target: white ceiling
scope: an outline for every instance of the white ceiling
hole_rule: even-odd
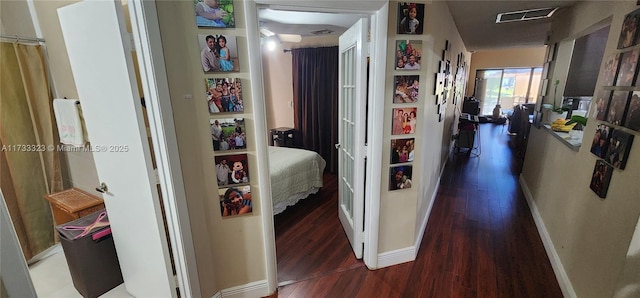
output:
[[[578,1],[562,0],[536,1],[514,0],[491,1],[480,0],[446,0],[447,4],[462,38],[469,51],[500,48],[529,46],[542,46],[546,40],[553,17],[549,19],[495,24],[497,13],[516,11],[535,8],[562,7],[553,16],[557,16],[564,8],[574,5]],[[278,34],[297,34],[303,36],[315,36],[312,32],[326,29],[337,35],[342,33],[364,15],[352,13],[355,11],[375,11],[386,1],[362,1],[354,0],[348,1],[292,0],[288,1],[278,0],[262,0],[259,9],[260,26]],[[389,11],[395,11],[393,7]]]

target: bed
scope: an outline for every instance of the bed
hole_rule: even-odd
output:
[[[323,186],[323,174],[326,162],[320,155],[315,152],[307,150],[284,147],[279,147],[269,146],[268,148],[273,206],[273,215],[281,213],[289,206],[293,205],[312,194],[317,193],[319,189]]]

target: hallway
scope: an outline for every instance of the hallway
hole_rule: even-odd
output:
[[[343,247],[348,244],[346,237],[331,237],[331,245],[316,234],[328,227],[329,234],[342,232],[334,229],[339,219],[335,215],[336,196],[326,188],[308,201],[314,206],[311,212],[296,212],[304,224],[277,235],[279,287],[277,297],[563,297],[525,199],[517,183],[522,161],[515,158],[509,145],[509,136],[501,125],[481,124],[482,151],[479,157],[468,157],[464,154],[451,155],[442,176],[441,183],[417,257],[415,261],[372,271],[366,269],[361,261],[356,261],[351,252]],[[336,260],[332,266],[310,260]],[[334,249],[331,258],[325,256],[327,247]],[[284,219],[276,217],[276,230]],[[313,219],[305,219],[306,215],[314,215]],[[300,237],[292,236],[300,230]],[[329,176],[330,181],[335,181],[335,176]],[[290,257],[293,252],[299,257]],[[329,216],[319,217],[321,213]],[[305,245],[300,245],[304,238]]]

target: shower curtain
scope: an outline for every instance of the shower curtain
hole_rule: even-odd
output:
[[[23,251],[27,260],[50,247],[54,244],[54,226],[49,202],[44,199],[44,195],[62,190],[62,181],[60,168],[59,155],[54,148],[58,138],[53,119],[52,99],[46,74],[42,48],[40,45],[30,45],[2,42],[0,46],[0,125],[0,186],[2,190]]]

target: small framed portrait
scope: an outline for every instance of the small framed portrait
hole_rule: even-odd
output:
[[[637,44],[637,36],[638,18],[640,10],[635,10],[625,16],[620,34],[618,45],[617,49],[622,49],[633,46]]]
[[[393,108],[392,129],[392,135],[412,134],[416,132],[417,118],[417,107],[411,107],[407,108]]]
[[[618,73],[615,86],[630,86],[633,84],[636,73],[637,67],[638,58],[640,55],[640,50],[636,49],[636,50],[626,52],[621,55],[621,62]]]
[[[624,132],[620,130],[615,130],[610,134],[609,145],[605,158],[605,161],[614,167],[624,171],[628,157],[633,141],[634,135]]]
[[[235,22],[233,0],[194,0],[195,6],[195,13],[196,25],[199,27],[234,28],[235,26]]]
[[[210,119],[211,134],[212,138],[214,151],[222,151],[246,149],[247,146],[246,137],[245,118],[227,118],[225,119]]]
[[[554,45],[549,45],[547,48],[546,58],[546,62],[550,62],[554,60],[555,58],[556,49],[558,45],[557,43],[552,44]]]
[[[630,92],[626,91],[614,91],[607,110],[607,117],[606,121],[614,125],[622,125],[624,113],[626,105]]]
[[[198,38],[201,62],[204,72],[238,72],[239,70],[238,52],[236,36],[230,35],[216,35],[198,34]]]
[[[414,160],[414,156],[415,138],[408,138],[406,139],[391,139],[391,145],[390,149],[391,155],[390,159],[392,164],[411,162]]]
[[[612,91],[610,90],[601,90],[601,91],[597,93],[596,99],[596,103],[594,111],[594,115],[597,120],[606,121],[607,117],[607,108],[611,99]]]
[[[597,160],[594,169],[591,180],[590,187],[600,198],[606,198],[607,193],[613,170],[613,167],[609,165],[603,160]]]
[[[593,138],[591,147],[590,151],[595,155],[600,158],[604,158],[608,149],[609,143],[609,138],[612,131],[612,128],[604,124],[600,124],[596,126],[596,131]]]
[[[205,81],[206,90],[205,94],[207,100],[209,113],[212,114],[227,112],[244,112],[244,105],[242,97],[242,89],[241,80],[236,78],[207,78]]]
[[[614,82],[616,82],[616,78],[620,62],[620,57],[621,57],[620,53],[615,53],[617,54],[610,55],[605,62],[603,73],[603,81],[602,86],[613,86]]]
[[[403,166],[396,166],[390,168],[390,177],[389,190],[407,189],[412,187],[412,166],[408,165]]]
[[[640,91],[633,91],[626,114],[624,126],[628,128],[636,131],[640,131]]]
[[[395,76],[394,79],[395,89],[395,93],[393,103],[414,103],[418,101],[419,97],[419,78],[418,74],[413,76]]]
[[[252,213],[252,199],[251,190],[249,185],[244,186],[233,187],[225,188],[221,188],[218,190],[219,196],[219,200],[222,218]]]
[[[398,5],[398,15],[397,19],[398,21],[397,34],[422,34],[423,32],[425,9],[425,4],[405,2],[400,2]]]
[[[245,184],[249,183],[249,170],[247,154],[237,154],[233,155],[215,156],[215,166],[218,186]]]
[[[396,43],[395,59],[396,65],[396,70],[419,70],[420,68],[422,53],[422,40],[397,40]]]

